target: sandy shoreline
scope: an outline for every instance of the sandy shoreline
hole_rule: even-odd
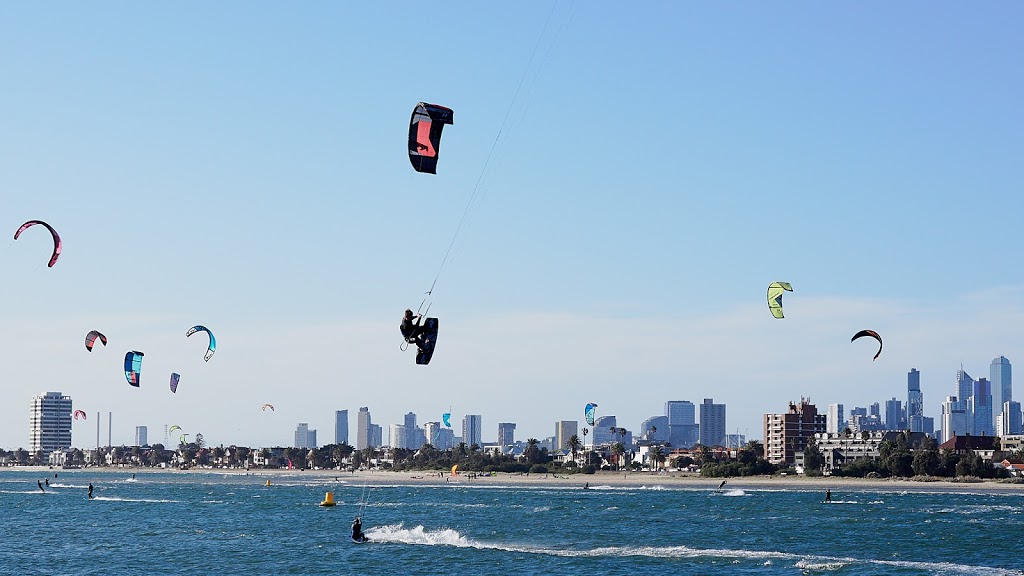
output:
[[[36,473],[42,478],[52,477],[54,473],[72,475],[93,474],[102,477],[161,473],[187,476],[192,475],[252,477],[260,482],[280,480],[293,481],[299,479],[330,484],[340,480],[349,483],[419,485],[457,484],[478,487],[494,486],[537,487],[585,487],[646,488],[716,490],[723,479],[701,477],[693,474],[636,472],[601,472],[591,475],[513,474],[499,473],[494,476],[480,476],[473,478],[468,472],[453,478],[447,471],[442,479],[436,471],[408,472],[374,471],[344,472],[335,470],[217,469],[170,470],[151,468],[95,468],[67,469],[28,466],[0,468],[0,475],[9,472]],[[780,476],[769,476],[728,478],[726,489],[767,490],[775,489],[823,491],[827,488],[832,490],[867,491],[966,492],[992,492],[1024,494],[1024,484],[1012,484],[989,480],[983,482],[967,483],[947,481],[923,482],[909,480],[826,477]]]

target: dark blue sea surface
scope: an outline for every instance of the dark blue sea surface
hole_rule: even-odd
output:
[[[686,574],[833,574],[838,575],[1021,574],[1014,551],[1024,533],[1024,492],[972,491],[969,484],[946,491],[834,490],[832,504],[823,504],[821,490],[752,489],[710,490],[600,486],[600,477],[590,477],[591,491],[574,481],[554,487],[517,487],[495,478],[461,483],[365,485],[301,474],[245,476],[236,474],[202,473],[125,473],[58,470],[59,478],[45,472],[0,471],[0,574],[109,575],[127,576],[161,574],[199,575],[476,574],[583,574],[622,575]],[[348,540],[351,519],[360,513],[372,543],[357,545]],[[338,507],[325,509],[318,506],[326,491],[334,491]],[[43,494],[35,482],[48,477],[52,485]],[[94,483],[96,499],[85,498],[88,483]]]

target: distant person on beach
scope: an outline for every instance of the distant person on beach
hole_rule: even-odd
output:
[[[89,499],[90,499],[94,498],[93,491],[94,490],[93,485],[89,482],[88,489],[88,493],[87,495]]]
[[[831,503],[831,494],[830,489],[826,489],[825,500],[824,502],[829,503]]]
[[[42,481],[37,480],[37,484],[39,488],[42,492],[45,492],[45,490],[42,484]]]

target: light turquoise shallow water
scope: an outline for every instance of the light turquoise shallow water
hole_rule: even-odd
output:
[[[600,486],[600,478],[590,478],[594,490],[582,491],[576,482],[567,487],[517,488],[492,478],[468,484],[369,487],[363,527],[375,542],[356,546],[347,540],[350,521],[358,510],[364,486],[309,478],[272,476],[274,485],[264,487],[266,477],[213,474],[145,473],[132,482],[129,474],[59,471],[45,495],[35,486],[45,473],[3,472],[0,476],[0,574],[136,575],[375,574],[759,574],[913,575],[926,574],[1022,574],[1016,550],[1024,533],[1024,494],[972,492],[968,484],[958,493],[891,491],[833,492],[833,505],[823,505],[820,491],[778,490],[727,490],[723,492]],[[340,506],[328,510],[317,505],[327,490],[334,490]],[[85,495],[88,482],[95,484],[97,498],[89,502]]]

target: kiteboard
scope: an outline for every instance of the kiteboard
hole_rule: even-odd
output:
[[[350,535],[350,539],[352,543],[361,544],[366,543],[370,541],[364,534],[361,539],[357,539],[353,538]]]
[[[438,333],[438,318],[427,318],[422,329],[422,345],[416,357],[416,363],[422,365],[429,364],[435,349],[436,341]]]

